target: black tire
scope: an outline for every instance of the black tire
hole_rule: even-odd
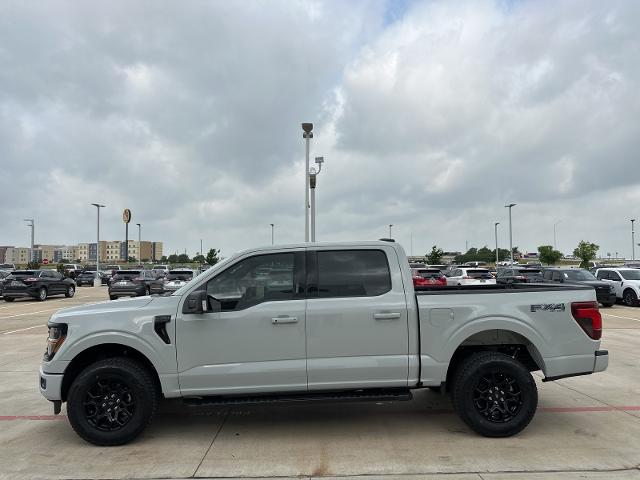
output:
[[[72,427],[80,437],[90,443],[100,446],[112,446],[125,444],[136,438],[151,422],[157,410],[159,395],[153,378],[150,372],[138,362],[122,357],[99,360],[85,368],[72,383],[67,397],[67,414]],[[101,399],[102,403],[96,402]]]
[[[16,299],[12,297],[3,297],[4,299],[4,301],[8,302],[12,302]]]
[[[441,386],[428,386],[427,388],[433,392],[436,393],[441,393],[442,391]]]
[[[38,296],[35,298],[39,301],[43,301],[46,300],[47,296],[48,295],[47,290],[45,287],[41,287],[38,292]]]
[[[628,289],[623,292],[623,300],[624,304],[631,307],[635,307],[638,306],[638,298],[635,292],[631,289]]]
[[[535,414],[538,402],[537,387],[531,374],[521,363],[507,355],[494,352],[480,352],[469,357],[460,365],[455,374],[452,389],[452,399],[455,410],[462,420],[477,433],[489,437],[507,437],[517,434],[529,424]]]
[[[70,298],[72,298],[73,297],[75,293],[75,289],[73,285],[69,285],[65,293],[65,297]]]
[[[111,295],[109,296],[110,300],[117,300],[118,298],[117,296]]]
[[[609,308],[613,306],[613,303],[603,303],[602,305],[604,306],[602,307]]]
[[[145,291],[144,296],[148,296],[151,295],[151,291],[149,286],[148,285],[145,289]]]

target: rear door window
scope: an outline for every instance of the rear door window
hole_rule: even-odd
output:
[[[310,291],[310,296],[317,294],[321,298],[336,297],[379,296],[391,290],[391,277],[386,255],[382,250],[331,250],[331,251],[317,251],[317,261],[318,281],[317,292]]]

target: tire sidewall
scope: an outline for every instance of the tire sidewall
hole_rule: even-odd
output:
[[[624,292],[623,296],[624,302],[627,306],[636,306],[637,304],[637,296],[633,290],[629,289]]]
[[[46,300],[47,296],[47,291],[45,287],[41,287],[38,291],[38,295],[37,300],[42,301]]]
[[[535,413],[538,401],[537,390],[533,377],[520,363],[505,356],[505,358],[493,358],[468,371],[460,379],[460,385],[456,386],[456,400],[458,404],[458,413],[467,424],[475,431],[483,435],[493,437],[502,437],[514,435],[526,427]],[[522,405],[514,418],[504,423],[497,423],[487,420],[476,408],[473,401],[474,391],[481,378],[495,370],[499,370],[514,378],[522,391]]]
[[[103,364],[89,367],[75,379],[69,391],[67,402],[67,412],[69,420],[73,428],[82,438],[91,443],[104,446],[121,445],[131,440],[140,434],[148,424],[154,412],[153,406],[155,393],[146,389],[142,380],[136,373],[134,369],[126,368],[126,366],[110,366]],[[124,427],[114,432],[106,432],[98,430],[89,423],[85,417],[83,403],[87,390],[98,380],[107,378],[121,381],[129,387],[135,403],[135,409],[132,417]]]
[[[72,286],[68,286],[66,294],[67,298],[71,298],[73,297],[75,293],[75,288]]]

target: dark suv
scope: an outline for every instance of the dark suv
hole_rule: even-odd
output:
[[[597,301],[605,307],[611,307],[616,301],[616,296],[615,291],[609,283],[600,280],[587,270],[579,268],[545,268],[543,271],[543,278],[545,282],[573,284],[587,285],[593,287],[596,292]]]
[[[149,295],[153,293],[163,293],[163,283],[161,279],[156,278],[156,275],[150,270],[139,269],[141,270],[119,270],[116,275],[112,277],[109,283],[109,298],[112,300],[125,296],[140,296]]]
[[[59,273],[53,270],[16,270],[4,279],[3,297],[6,302],[11,302],[18,298],[31,297],[41,301],[45,300],[48,296],[64,294],[67,297],[73,297],[75,293],[76,283],[71,279],[65,278]]]
[[[527,283],[543,282],[543,277],[539,268],[525,267],[508,267],[504,268],[498,268],[497,273],[496,282],[502,284]]]

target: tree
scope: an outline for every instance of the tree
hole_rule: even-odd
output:
[[[206,263],[206,259],[204,256],[204,255],[199,254],[194,257],[193,258],[193,262],[196,262],[201,264]]]
[[[431,252],[426,255],[427,263],[432,265],[440,263],[443,255],[444,255],[444,251],[436,246],[434,245],[432,248]]]
[[[167,256],[164,255],[162,256],[160,261],[164,263],[166,263],[168,260]]]
[[[177,263],[188,263],[191,261],[188,255],[183,253],[184,254],[179,254],[177,258]]]
[[[212,248],[213,249],[210,249],[206,256],[206,262],[210,265],[214,265],[220,261],[220,251],[221,250]]]
[[[178,262],[178,257],[176,254],[173,254],[169,255],[166,261],[171,264],[179,263]]]
[[[582,260],[580,267],[585,268],[589,268],[589,262],[595,258],[599,247],[598,245],[582,240],[574,250],[573,255]]]
[[[549,265],[555,264],[562,258],[562,254],[560,251],[556,250],[550,245],[544,245],[538,247],[539,257],[540,261]]]

